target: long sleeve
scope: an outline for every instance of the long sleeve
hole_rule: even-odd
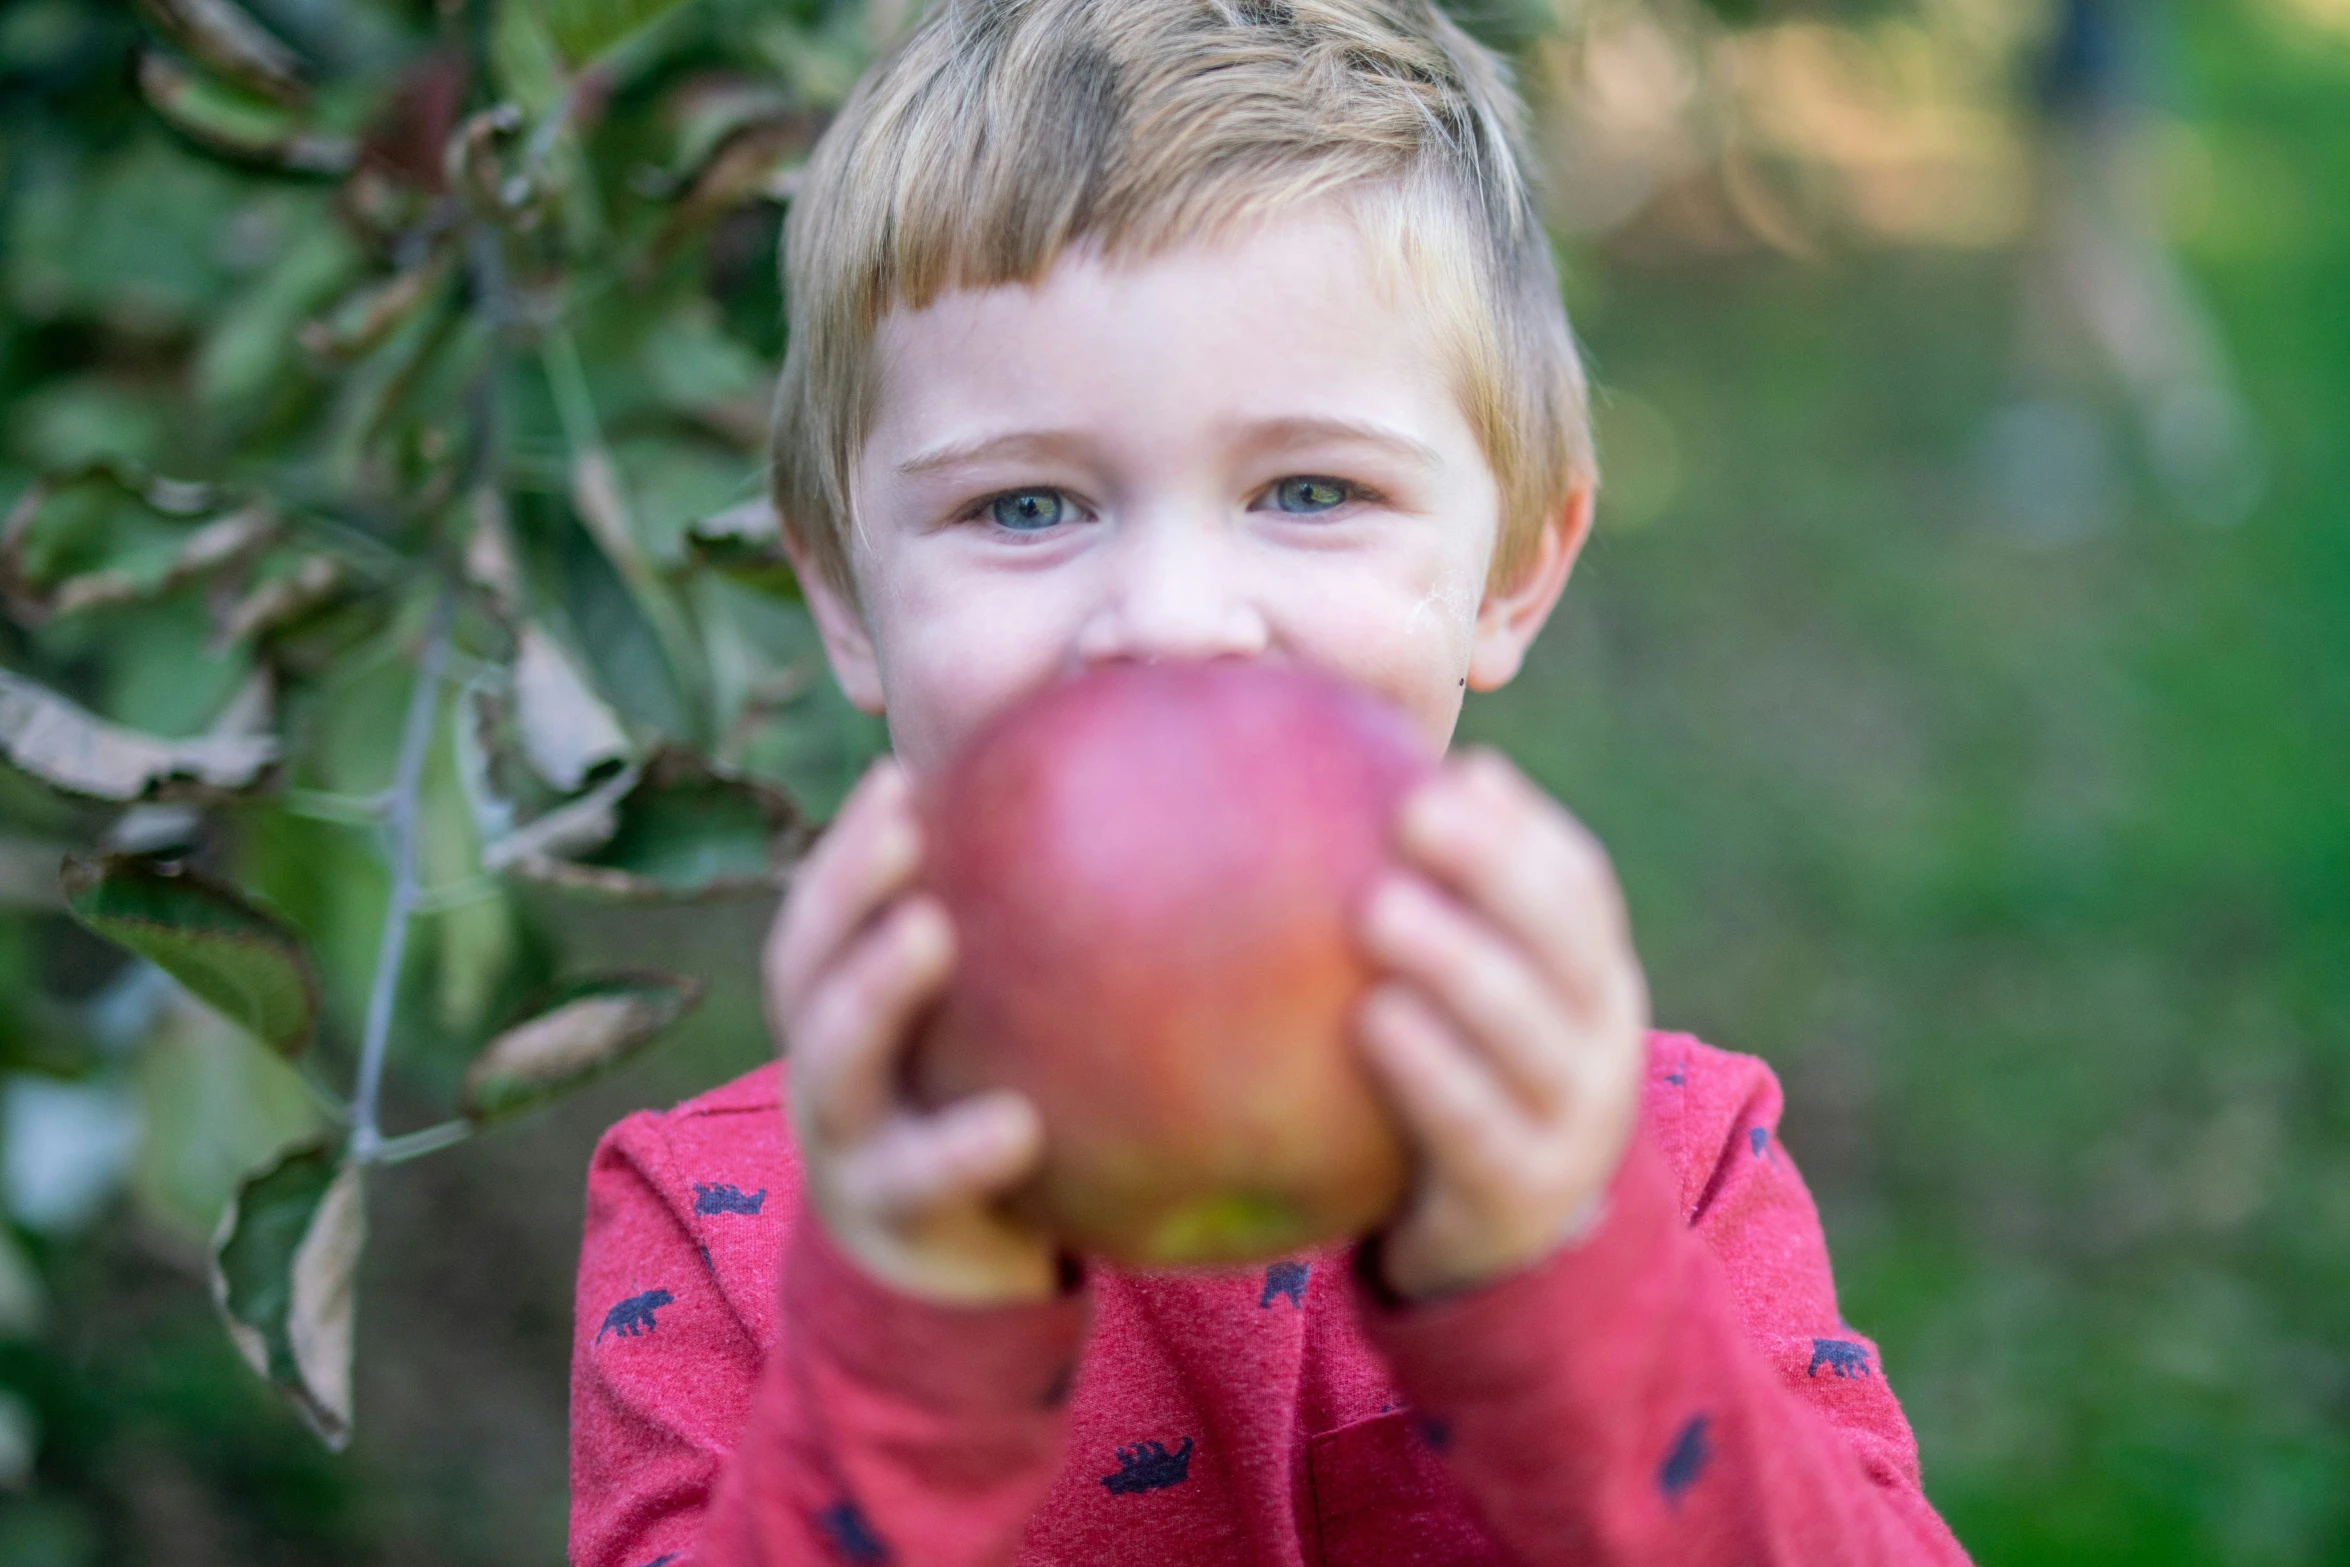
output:
[[[1371,1287],[1357,1291],[1363,1328],[1423,1417],[1421,1428],[1509,1550],[1528,1564],[1657,1561],[1693,1564],[1960,1564],[1967,1558],[1922,1494],[1914,1441],[1868,1342],[1841,1322],[1815,1206],[1776,1134],[1780,1089],[1762,1063],[1714,1051],[1680,1036],[1656,1036],[1640,1129],[1608,1191],[1603,1217],[1591,1234],[1520,1275],[1460,1296],[1410,1307],[1378,1302]]]
[[[1059,1469],[1065,1399],[1086,1326],[1084,1297],[983,1311],[937,1308],[881,1288],[843,1257],[798,1199],[798,1181],[772,1120],[747,1138],[741,1115],[779,1116],[771,1097],[763,1104],[686,1119],[633,1116],[608,1133],[591,1167],[573,1354],[573,1567],[729,1567],[916,1562],[968,1567],[1013,1561],[1023,1529]]]

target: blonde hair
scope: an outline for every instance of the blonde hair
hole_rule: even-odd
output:
[[[1501,494],[1494,581],[1513,579],[1544,521],[1596,475],[1585,384],[1526,167],[1522,106],[1505,63],[1426,0],[940,0],[916,29],[865,75],[815,149],[789,212],[785,243],[789,338],[774,418],[772,485],[778,516],[832,584],[853,599],[851,476],[876,410],[880,377],[870,349],[877,324],[891,308],[921,309],[945,291],[1038,281],[1067,247],[1083,241],[1110,258],[1147,258],[1188,242],[1216,239],[1314,202],[1337,201],[1353,215],[1391,293],[1402,282],[1430,321]]]

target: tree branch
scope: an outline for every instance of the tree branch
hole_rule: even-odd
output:
[[[476,1130],[470,1121],[454,1120],[379,1141],[372,1162],[381,1168],[406,1162],[467,1140]]]
[[[434,604],[424,652],[410,698],[386,814],[386,833],[392,880],[367,1007],[353,1106],[351,1157],[362,1165],[376,1162],[385,1148],[379,1125],[379,1091],[395,997],[412,911],[417,895],[415,841],[421,784],[450,641],[454,594],[444,585]]]

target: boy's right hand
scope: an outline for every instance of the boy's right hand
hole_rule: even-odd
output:
[[[953,966],[953,931],[943,907],[913,886],[923,850],[909,783],[895,762],[884,758],[867,773],[796,877],[765,945],[763,976],[769,1028],[788,1061],[791,1122],[806,1169],[808,1195],[835,1241],[869,1274],[900,1292],[942,1304],[972,1306],[1047,1299],[1060,1288],[1058,1253],[1051,1239],[1000,1210],[994,1200],[1032,1172],[1042,1155],[1042,1125],[1029,1101],[1010,1090],[977,1095],[931,1113],[903,1100],[901,1064],[920,1016],[937,999]]]

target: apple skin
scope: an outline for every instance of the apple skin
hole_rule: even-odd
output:
[[[909,1058],[909,1084],[918,1102],[934,1106],[984,1088],[1012,1087],[1032,1099],[1046,1128],[1043,1167],[1011,1204],[1074,1249],[1132,1267],[1233,1264],[1267,1259],[1372,1228],[1390,1215],[1406,1188],[1408,1158],[1352,1039],[1354,1010],[1374,977],[1354,934],[1360,904],[1387,861],[1397,807],[1435,762],[1404,717],[1355,687],[1298,667],[1223,661],[1111,665],[1036,693],[984,728],[922,791],[927,886],[943,901],[958,935],[956,972]]]

